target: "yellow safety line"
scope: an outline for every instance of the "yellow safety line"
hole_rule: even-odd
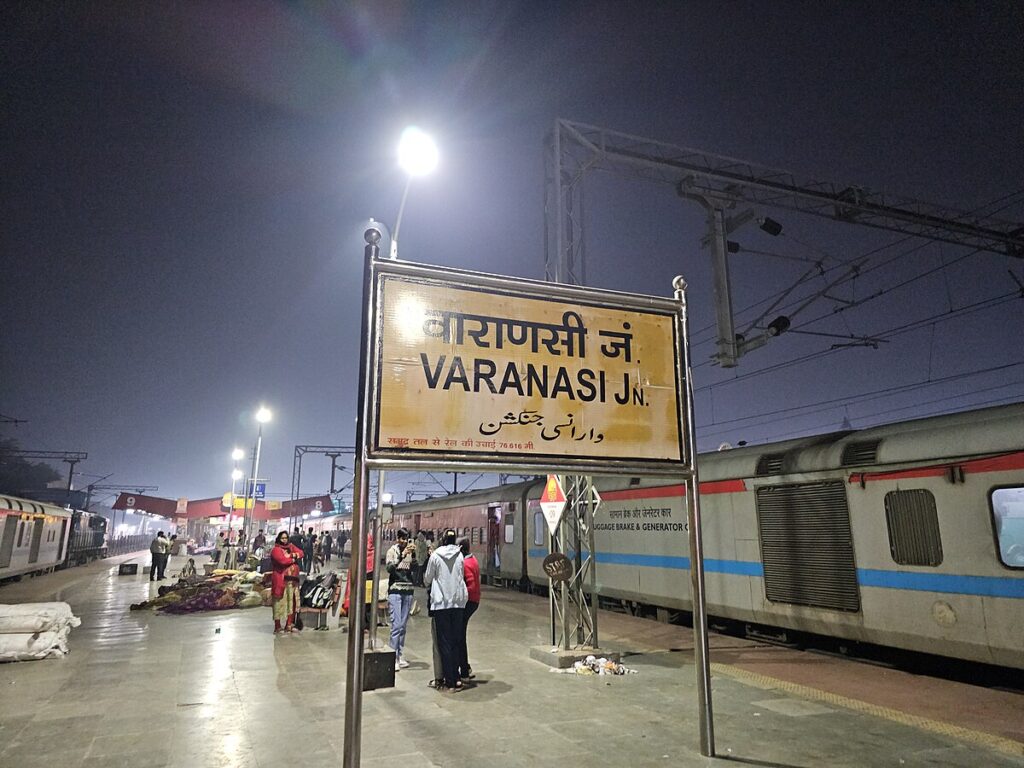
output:
[[[1014,740],[947,723],[854,699],[749,671],[721,663],[712,663],[711,668],[715,672],[758,688],[767,689],[778,689],[811,700],[815,700],[878,717],[902,724],[1015,756],[1024,756],[1024,743]]]

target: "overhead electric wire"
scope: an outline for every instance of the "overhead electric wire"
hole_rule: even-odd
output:
[[[873,334],[872,338],[883,340],[915,330],[920,326],[933,322],[944,322],[958,317],[998,306],[1011,300],[1020,298],[1019,291],[1013,291],[952,311],[914,321],[903,326],[898,326],[885,332]],[[842,351],[848,347],[833,347],[814,352],[725,380],[695,388],[695,391],[706,391],[716,387],[741,381]]]
[[[775,415],[790,414],[819,406],[829,406],[819,410],[829,410],[838,405],[847,405],[870,401],[894,394],[905,393],[985,374],[1003,371],[1024,365],[1024,360],[967,372],[955,374],[932,380],[892,386],[847,397],[834,398],[757,414],[720,421],[714,421],[702,426],[707,427],[728,425]],[[769,423],[771,420],[757,423]]]
[[[915,414],[915,418],[924,418],[935,415],[941,415],[975,409],[982,407],[1016,403],[1022,401],[1020,395],[997,398],[970,404],[954,411],[946,409],[939,409],[924,413]],[[764,437],[765,442],[772,442],[802,436],[819,434],[828,429],[828,425],[817,426],[783,433],[777,433]],[[872,416],[881,416],[908,410],[917,409],[920,404],[913,405],[876,413]],[[867,429],[890,422],[883,419],[856,427],[857,430]],[[962,394],[925,403],[925,405],[956,399],[962,399]]]
[[[907,235],[869,250],[859,256],[844,260],[825,254],[826,258],[833,258],[839,263],[822,270],[821,275],[823,277],[830,272],[841,267],[870,257],[880,252],[899,245],[909,240],[916,239],[917,235]],[[913,247],[902,251],[884,261],[861,270],[849,279],[857,279],[886,266],[931,244],[931,241],[925,241]],[[977,207],[964,215],[974,215],[991,206],[1007,201],[999,208],[987,214],[989,216],[1002,211],[1014,204],[1013,198],[1024,195],[1024,187],[994,200]],[[748,306],[736,313],[737,318],[754,309],[785,294],[784,290],[774,295]],[[938,268],[943,269],[983,250],[976,249],[968,254]],[[697,330],[694,335],[699,335],[715,328],[715,324],[711,323]],[[795,297],[792,302],[784,306],[782,310],[795,305],[805,299]],[[711,339],[694,340],[694,345],[704,344],[715,340]],[[792,236],[788,237],[813,250],[818,250]],[[858,305],[889,292],[887,291],[860,301]],[[842,308],[822,317],[830,317],[846,308]],[[937,270],[933,270],[918,277],[923,277]]]
[[[738,429],[750,429],[796,417],[802,417],[834,410],[841,407],[852,405],[858,405],[893,396],[921,390],[933,385],[946,384],[956,380],[1024,365],[1024,360],[1012,364],[954,376],[941,380],[894,387],[854,396],[849,399],[839,398],[812,404],[774,411],[723,422],[713,422],[707,427],[731,425],[720,429],[709,429],[702,431],[704,435],[719,435],[731,433]],[[979,389],[972,390],[971,395],[1011,387],[1020,387],[1024,389],[1024,380],[1008,382]],[[761,416],[778,416],[778,418],[767,418],[745,426],[735,426],[738,422],[756,420]],[[918,404],[925,404],[963,397],[962,393]],[[698,424],[698,430],[704,429]],[[1024,398],[1024,391],[1020,394]]]

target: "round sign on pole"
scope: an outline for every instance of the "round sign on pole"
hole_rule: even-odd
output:
[[[556,552],[548,555],[544,560],[542,566],[544,571],[554,583],[567,582],[572,578],[573,572],[573,567],[572,562],[564,553]]]

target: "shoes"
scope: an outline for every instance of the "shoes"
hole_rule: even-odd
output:
[[[452,694],[461,692],[466,689],[461,682],[460,682],[453,687],[442,685],[437,688],[438,692]]]
[[[399,658],[396,664],[396,669],[399,668],[403,669],[408,667],[411,665],[403,658]]]
[[[443,681],[435,680],[437,679],[433,679],[428,682],[428,687],[435,689],[443,688]]]

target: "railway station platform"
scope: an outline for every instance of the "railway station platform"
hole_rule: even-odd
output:
[[[602,647],[622,652],[622,662],[638,673],[615,677],[557,674],[530,658],[529,648],[549,642],[547,602],[537,597],[485,587],[480,609],[470,622],[469,645],[476,685],[456,696],[431,690],[429,621],[424,611],[410,619],[406,655],[412,666],[396,673],[396,687],[363,694],[362,764],[366,766],[488,766],[759,766],[770,768],[825,766],[1021,766],[1024,762],[1024,695],[913,675],[842,658],[799,652],[742,639],[711,635],[716,759],[700,756],[691,632],[684,628],[602,611],[598,617]],[[340,766],[343,747],[346,633],[331,619],[329,631],[273,636],[269,607],[177,616],[127,609],[156,592],[146,576],[117,576],[119,562],[148,563],[148,555],[139,552],[0,587],[0,603],[67,600],[83,623],[71,632],[68,657],[0,665],[0,767],[9,768],[101,766],[107,768],[299,766],[313,768]]]

